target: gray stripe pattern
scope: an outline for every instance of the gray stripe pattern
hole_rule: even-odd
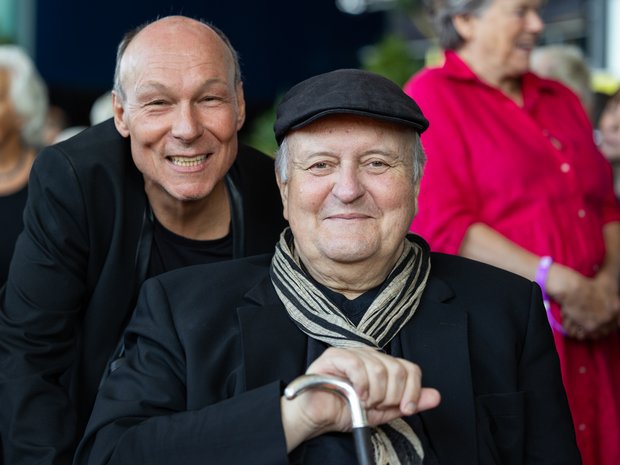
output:
[[[404,240],[403,251],[397,263],[380,289],[377,296],[356,327],[317,287],[302,268],[299,258],[295,252],[292,231],[288,228],[282,232],[271,264],[270,275],[276,291],[290,316],[300,329],[310,337],[324,342],[333,347],[372,347],[383,349],[411,318],[417,309],[430,272],[430,250],[425,241],[413,235]],[[375,452],[375,464],[380,465],[422,464],[424,453],[420,440],[408,424],[400,418],[375,429],[372,439]]]

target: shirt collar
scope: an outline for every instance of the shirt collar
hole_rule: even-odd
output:
[[[462,58],[454,50],[447,50],[444,55],[445,59],[443,69],[449,78],[459,80],[477,82],[485,86],[491,87],[483,81],[476,75]],[[555,82],[540,77],[529,71],[522,76],[522,87],[524,102],[532,104],[538,100],[540,94],[547,93],[552,93],[557,85]]]

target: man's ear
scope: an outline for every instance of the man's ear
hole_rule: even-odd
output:
[[[241,129],[245,121],[246,115],[245,99],[244,98],[243,83],[239,82],[236,86],[237,113],[237,132]]]
[[[117,95],[116,91],[112,91],[112,105],[113,109],[114,121],[116,127],[120,134],[124,137],[129,137],[129,130],[124,120],[124,107],[121,98]]]
[[[280,192],[283,208],[283,214],[284,218],[288,221],[288,181],[282,181],[279,174],[276,169],[276,181]]]
[[[414,191],[414,208],[413,217],[414,219],[416,215],[417,217],[418,209],[418,202],[420,187],[420,181],[419,181],[415,184]]]

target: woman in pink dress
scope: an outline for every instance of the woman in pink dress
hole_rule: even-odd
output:
[[[496,265],[537,281],[547,302],[549,320],[554,334],[581,454],[585,465],[620,465],[620,300],[617,293],[620,274],[620,212],[614,193],[610,166],[594,144],[590,122],[577,96],[558,82],[540,78],[528,71],[529,56],[544,26],[538,12],[543,0],[433,0],[433,14],[440,44],[445,51],[445,62],[441,67],[424,69],[405,84],[405,91],[417,101],[431,123],[422,138],[428,159],[419,197],[419,212],[411,229],[426,238],[434,250],[458,254]]]

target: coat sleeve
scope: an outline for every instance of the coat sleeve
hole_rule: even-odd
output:
[[[145,282],[139,298],[136,310],[125,334],[126,356],[122,363],[104,381],[100,390],[84,437],[78,448],[75,465],[128,464],[212,463],[247,464],[250,456],[253,464],[288,464],[286,445],[280,415],[281,386],[278,381],[247,392],[238,392],[227,399],[215,392],[204,392],[204,399],[212,399],[189,411],[187,395],[192,376],[186,372],[185,351],[181,336],[177,334],[168,297],[157,277]],[[214,386],[223,385],[217,380],[211,380],[208,384]]]
[[[533,465],[552,464],[581,464],[567,399],[560,374],[560,366],[551,331],[542,302],[542,298],[539,287],[532,283],[529,316],[518,372],[519,389],[525,393],[525,405],[526,413],[524,429],[526,433],[524,463]]]
[[[17,241],[7,283],[0,293],[0,431],[5,462],[13,464],[32,463],[70,463],[75,443],[76,421],[68,390],[72,380],[76,349],[76,328],[85,295],[84,277],[87,264],[88,239],[85,230],[85,215],[81,189],[73,168],[68,160],[53,148],[46,148],[39,154],[32,169],[29,182],[29,196],[24,213],[24,230]]]

